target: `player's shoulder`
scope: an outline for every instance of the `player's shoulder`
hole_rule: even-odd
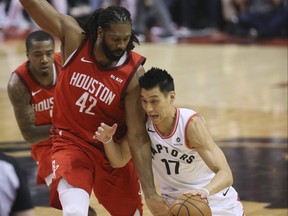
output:
[[[133,61],[137,63],[136,64],[144,65],[146,61],[146,57],[145,57],[142,55],[138,53],[131,50],[130,52],[129,50],[129,55],[131,55],[131,57],[135,60]]]
[[[61,59],[61,52],[55,52],[54,57],[54,58],[58,60],[59,59]]]
[[[189,117],[192,116],[197,115],[197,112],[191,109],[185,108],[178,108],[180,115]]]
[[[11,101],[18,102],[24,98],[29,95],[28,88],[25,83],[17,73],[12,73],[8,81],[7,85],[7,89],[8,95]]]
[[[60,67],[62,63],[61,58],[62,60],[62,56],[60,52],[55,52],[54,57],[54,61],[56,65],[56,66]]]
[[[183,108],[178,108],[179,116],[180,120],[186,124],[193,126],[200,124],[205,123],[204,119],[201,114],[191,109]]]
[[[136,71],[132,76],[131,81],[130,79],[127,89],[126,93],[127,92],[131,91],[129,90],[134,90],[138,88],[140,88],[139,85],[139,78],[144,75],[145,71],[142,65],[140,65],[136,70]]]
[[[19,73],[23,74],[28,73],[29,63],[28,59],[27,61],[24,62],[17,66],[12,73]]]
[[[132,56],[146,58],[144,56],[137,52],[130,50],[129,52]]]
[[[14,89],[15,88],[20,87],[24,84],[23,83],[18,73],[14,71],[13,74],[12,72],[8,81],[7,85],[8,91],[9,89],[10,88]]]
[[[145,71],[144,67],[142,67],[144,66],[140,64],[137,69],[135,75],[137,78],[137,82],[139,79],[139,77],[144,75]]]

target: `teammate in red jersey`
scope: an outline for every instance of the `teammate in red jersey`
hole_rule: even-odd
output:
[[[22,64],[12,73],[8,83],[8,92],[10,100],[12,104],[17,122],[25,141],[31,144],[32,151],[31,152],[33,159],[38,162],[37,183],[50,185],[52,180],[51,151],[52,145],[52,141],[50,137],[49,131],[52,125],[52,110],[54,101],[53,96],[57,79],[60,72],[61,62],[61,58],[59,53],[55,53],[55,45],[54,38],[49,34],[43,31],[36,31],[29,34],[26,39],[26,54],[28,59],[29,60]]]
[[[123,7],[110,7],[96,11],[79,25],[74,18],[59,13],[44,0],[19,0],[26,10],[39,26],[60,39],[63,46],[64,70],[61,74],[55,92],[55,102],[53,112],[53,123],[55,127],[52,131],[53,137],[52,160],[54,178],[52,183],[51,194],[51,206],[63,209],[63,215],[86,215],[88,210],[89,197],[93,189],[98,201],[114,216],[123,216],[142,215],[141,194],[137,174],[131,161],[121,168],[112,168],[106,156],[101,142],[96,142],[93,138],[94,133],[102,121],[112,125],[116,122],[118,126],[115,137],[115,141],[122,139],[127,134],[133,158],[141,183],[147,204],[153,215],[166,215],[168,207],[164,201],[156,192],[151,164],[150,139],[145,129],[144,120],[145,114],[141,108],[138,78],[144,74],[143,65],[146,59],[133,51],[134,43],[139,43],[135,33],[132,29],[130,13]]]
[[[32,158],[38,163],[37,178],[37,184],[46,184],[50,187],[52,180],[52,163],[51,158],[52,140],[49,132],[52,125],[52,110],[54,103],[54,91],[61,68],[61,58],[60,53],[55,53],[55,45],[54,38],[47,32],[41,30],[30,33],[26,39],[26,53],[28,60],[17,68],[11,75],[8,85],[8,94],[13,107],[17,122],[24,138],[28,143],[32,144],[31,149]],[[90,207],[89,210],[89,215],[96,215],[94,209]]]

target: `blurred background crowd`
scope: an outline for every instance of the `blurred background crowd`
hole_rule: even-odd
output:
[[[130,12],[132,16],[134,30],[139,34],[139,38],[141,42],[155,42],[160,41],[172,43],[182,39],[202,36],[218,38],[227,34],[240,37],[257,39],[273,37],[288,37],[288,0],[48,0],[60,13],[68,14],[78,19],[84,18],[90,14],[96,9],[113,5],[120,5],[126,7]],[[18,0],[0,0],[0,30],[3,35],[12,37],[18,34],[26,33],[34,30],[38,28],[36,24],[29,17],[22,7]]]

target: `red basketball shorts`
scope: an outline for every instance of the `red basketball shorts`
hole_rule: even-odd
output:
[[[98,200],[109,212],[113,216],[133,216],[137,208],[142,214],[142,205],[139,181],[132,160],[125,167],[116,169],[111,167],[108,160],[105,155],[103,146],[98,144],[94,146],[67,132],[61,132],[62,136],[58,135],[54,135],[53,140],[52,155],[53,173],[54,177],[52,182],[50,202],[51,206],[60,209],[61,207],[57,190],[57,186],[59,181],[62,177],[66,179],[69,184],[75,187],[84,189],[91,196],[92,188]],[[55,134],[60,134],[56,130]]]
[[[32,145],[31,150],[31,154],[34,160],[38,163],[37,174],[37,184],[46,184],[45,179],[48,176],[52,173],[51,155],[52,147],[52,141],[50,138],[49,140],[35,144]]]

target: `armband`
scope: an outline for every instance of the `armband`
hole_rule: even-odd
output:
[[[109,140],[105,142],[101,142],[104,144],[108,144],[112,139],[112,135]]]

